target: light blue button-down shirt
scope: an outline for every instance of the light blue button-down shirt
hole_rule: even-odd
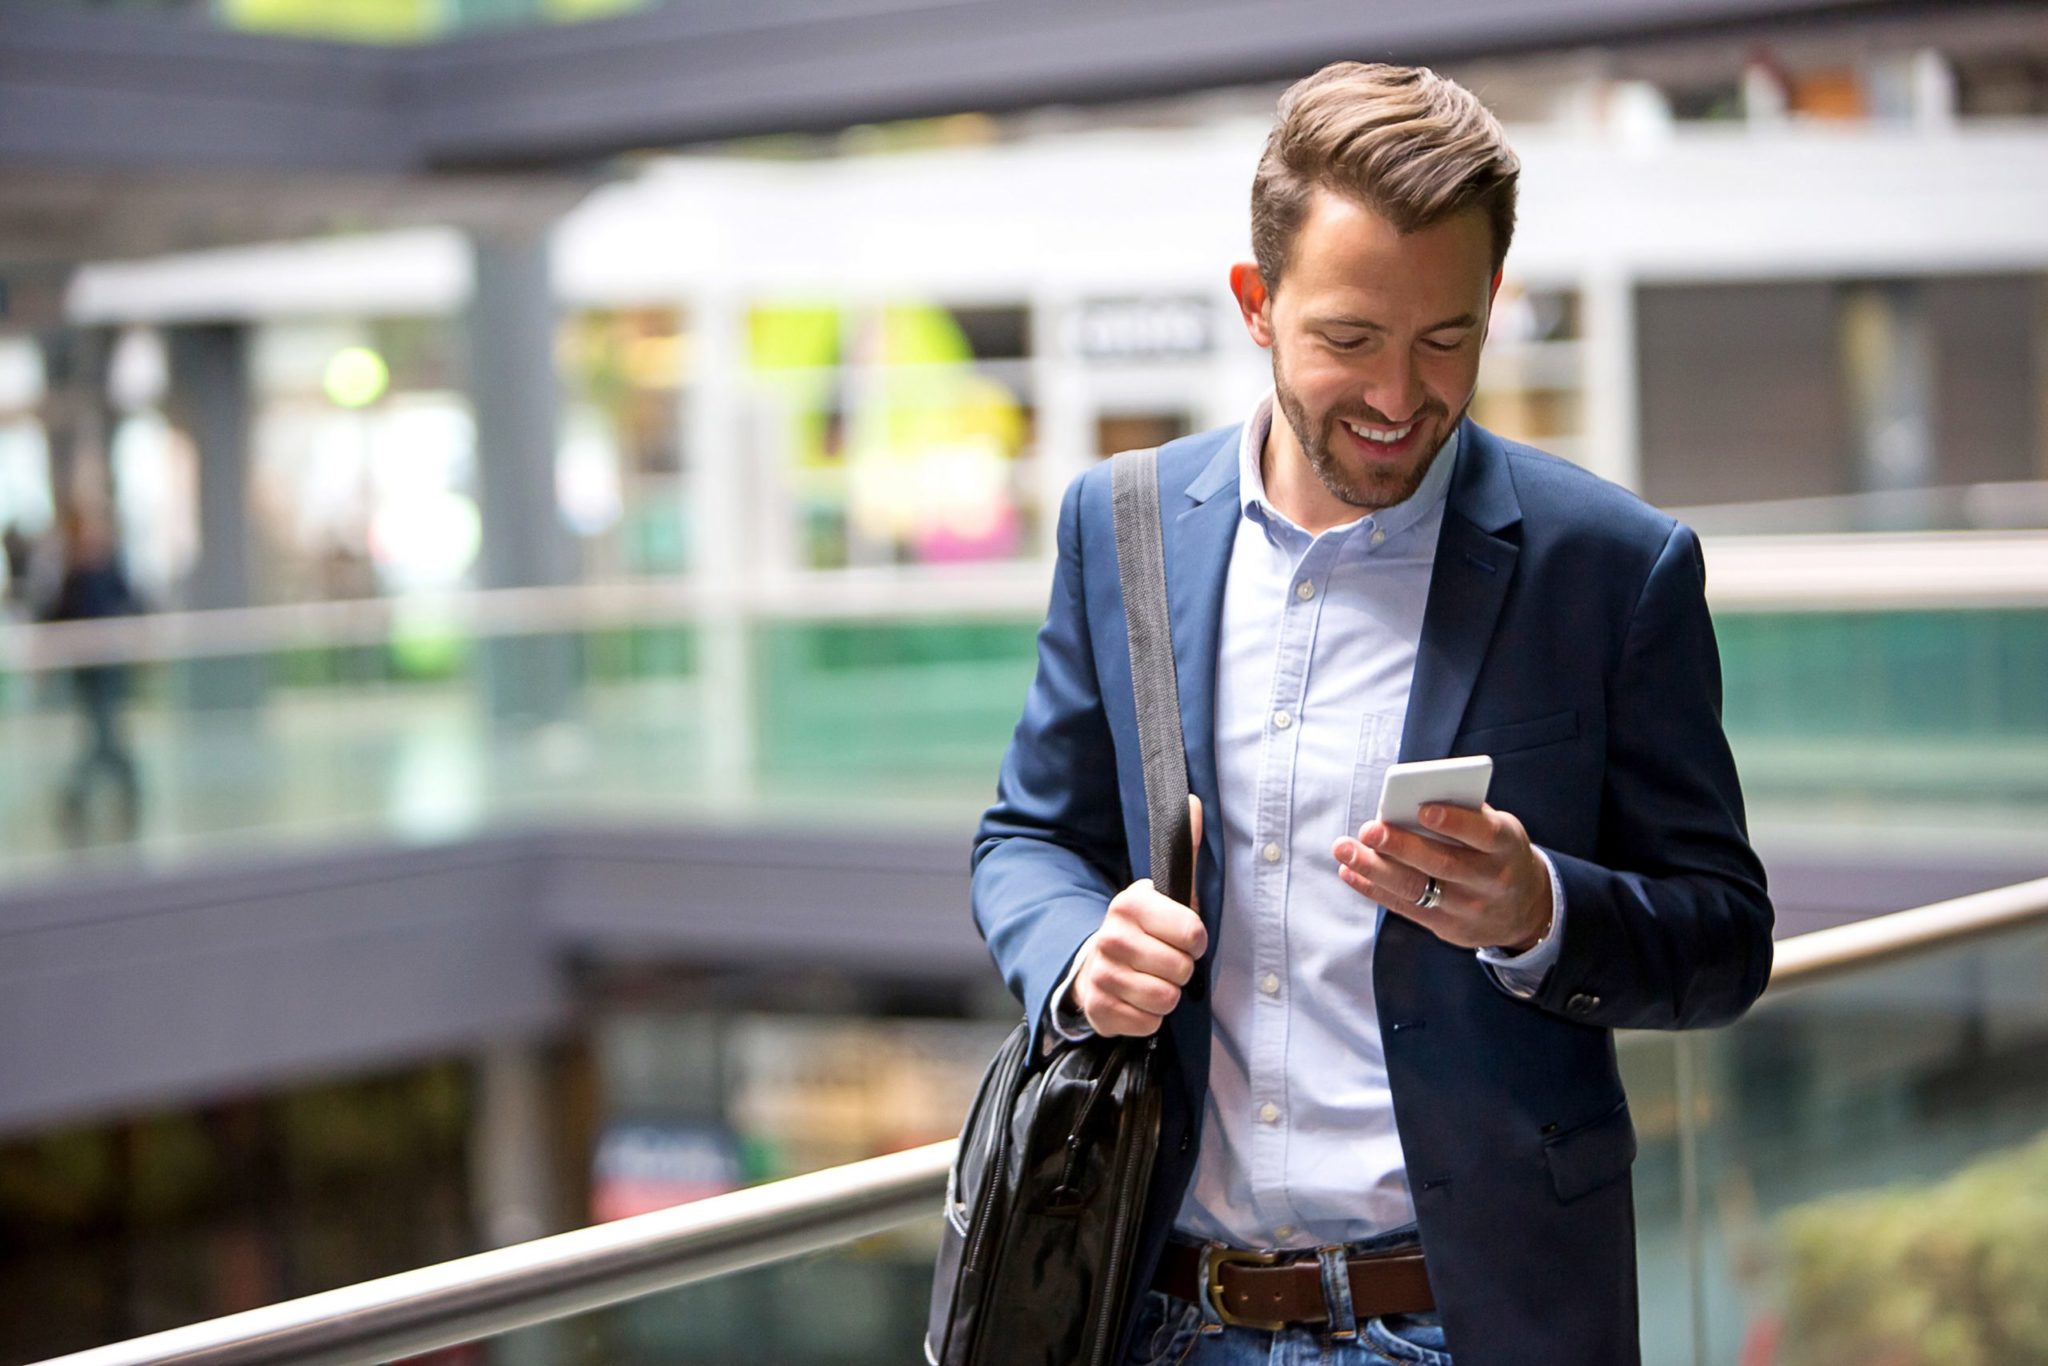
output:
[[[1330,846],[1374,817],[1384,773],[1398,758],[1436,547],[1459,442],[1455,430],[1407,501],[1311,537],[1267,501],[1260,460],[1274,412],[1270,392],[1245,425],[1239,452],[1241,513],[1225,584],[1216,683],[1216,756],[1224,855],[1224,902],[1210,975],[1213,1046],[1198,1162],[1175,1224],[1184,1233],[1241,1247],[1308,1247],[1360,1240],[1414,1221],[1378,1025],[1371,967],[1380,909],[1340,880]],[[1487,950],[1478,955],[1505,991],[1531,995],[1557,955],[1563,923],[1563,892],[1552,867],[1554,922],[1544,941],[1519,958]],[[1061,1034],[1086,1025],[1061,1009],[1053,1020]]]

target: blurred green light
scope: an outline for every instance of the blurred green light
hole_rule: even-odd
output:
[[[371,404],[384,394],[389,382],[389,372],[385,361],[374,349],[353,345],[337,351],[329,360],[323,376],[324,391],[332,402],[346,408],[359,408]]]

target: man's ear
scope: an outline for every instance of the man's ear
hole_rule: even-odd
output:
[[[1489,289],[1489,300],[1494,299],[1497,295],[1504,277],[1504,267],[1496,269],[1491,278]]]
[[[1273,344],[1270,310],[1271,296],[1255,262],[1237,262],[1230,268],[1229,279],[1231,290],[1239,305],[1242,319],[1252,340],[1263,349]]]

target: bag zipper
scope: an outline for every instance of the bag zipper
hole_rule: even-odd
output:
[[[1075,1120],[1065,1143],[1066,1155],[1060,1179],[1050,1196],[1055,1201],[1074,1195],[1073,1182],[1079,1166],[1081,1139],[1105,1094],[1112,1091],[1116,1083],[1128,1068],[1135,1049],[1131,1044],[1117,1047],[1092,1087]]]
[[[1145,1154],[1146,1136],[1138,1131],[1141,1121],[1149,1121],[1144,1127],[1156,1127],[1156,1101],[1149,1083],[1158,1036],[1148,1037],[1134,1094],[1145,1114],[1133,1116],[1133,1141],[1126,1146],[1112,1230],[1112,1239],[1103,1280],[1104,1292],[1095,1327],[1094,1342],[1088,1360],[1092,1366],[1107,1366],[1124,1297],[1117,1291],[1129,1232],[1129,1203],[1143,1194],[1133,1191],[1136,1165]],[[1156,1144],[1156,1132],[1150,1141]]]
[[[978,1268],[982,1249],[986,1243],[992,1212],[1006,1173],[1009,1137],[1006,1122],[998,1132],[980,1206],[976,1213],[966,1254],[966,1269]],[[1029,1037],[1027,1033],[1025,1046],[1008,1060],[991,1097],[1000,1108],[1006,1120],[1009,1110],[1009,1093],[1022,1058],[1029,1048]]]

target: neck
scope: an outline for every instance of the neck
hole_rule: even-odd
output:
[[[1335,496],[1316,475],[1300,447],[1291,425],[1277,407],[1261,452],[1261,476],[1269,503],[1290,521],[1312,536],[1334,527],[1345,525],[1382,509],[1357,506]]]

